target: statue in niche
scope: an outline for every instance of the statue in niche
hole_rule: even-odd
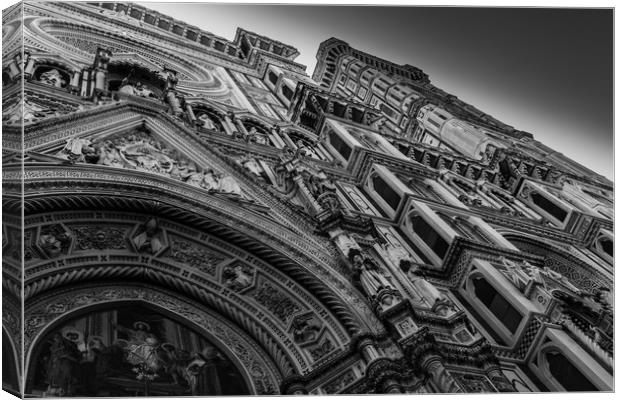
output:
[[[67,81],[63,79],[60,73],[57,69],[52,69],[45,72],[40,75],[39,80],[42,83],[52,86],[60,88],[66,86]]]
[[[216,126],[209,116],[205,113],[201,113],[199,117],[198,116],[199,125],[206,129],[213,130],[217,130]]]
[[[160,251],[164,246],[163,232],[159,227],[158,221],[153,217],[140,227],[137,235],[133,237],[132,241],[139,252],[145,251],[154,254]]]
[[[267,145],[268,141],[267,137],[263,134],[258,132],[258,131],[255,127],[251,127],[251,128],[248,133],[248,141],[263,145]]]
[[[322,171],[317,172],[319,173],[310,173],[310,174],[307,180],[308,184],[308,188],[314,197],[317,198],[321,195],[327,192],[336,192],[336,187],[332,180]]]
[[[65,396],[73,396],[75,381],[75,376],[77,364],[80,358],[80,353],[75,343],[63,336],[60,332],[56,332],[51,338],[49,358],[47,364],[47,381],[48,387],[45,395],[58,397]]]
[[[55,155],[58,157],[68,161],[71,163],[82,162],[87,162],[87,157],[91,162],[96,154],[96,149],[91,145],[91,141],[89,139],[79,138],[72,138],[67,140],[65,146]]]
[[[424,275],[420,268],[408,260],[401,260],[400,265],[401,270],[406,273],[413,286],[421,296],[431,307],[435,306],[438,302],[446,300],[445,298],[439,290],[434,285],[424,278]]]
[[[132,68],[127,76],[122,79],[120,84],[119,87],[119,93],[122,93],[130,95],[136,95],[136,89],[133,84],[132,82],[135,71],[133,68]]]
[[[157,98],[157,97],[153,92],[140,82],[137,82],[136,87],[135,85],[134,91],[135,95],[140,97],[147,98]]]
[[[366,294],[371,297],[375,296],[381,289],[393,289],[393,286],[376,262],[369,257],[364,257],[360,251],[356,249],[350,250],[351,261],[353,265],[354,273],[354,279],[358,279],[361,286]]]
[[[314,156],[314,152],[307,146],[304,143],[300,138],[296,143],[297,149],[295,156],[298,157],[299,155],[307,157],[312,157]]]

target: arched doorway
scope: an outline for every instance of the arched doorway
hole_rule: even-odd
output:
[[[216,312],[188,299],[176,292],[138,283],[81,285],[40,296],[27,307],[26,353],[27,357],[26,394],[30,396],[126,397],[131,396],[226,395],[277,394],[278,370],[254,340]]]
[[[28,394],[48,396],[116,396],[241,395],[250,395],[242,374],[230,359],[209,340],[190,326],[159,311],[147,303],[137,301],[125,303],[116,303],[70,314],[52,327],[39,340],[33,352],[28,380]]]

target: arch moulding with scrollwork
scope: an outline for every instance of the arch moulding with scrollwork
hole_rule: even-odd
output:
[[[28,314],[25,320],[26,367],[32,372],[36,344],[61,323],[80,314],[84,314],[97,308],[117,306],[125,303],[142,304],[170,316],[204,335],[229,357],[242,371],[254,394],[278,394],[282,375],[272,360],[255,340],[217,313],[174,292],[153,285],[137,284],[116,284],[112,285],[102,284],[61,289],[46,293],[28,304]]]
[[[244,209],[241,205],[164,178],[147,174],[86,165],[75,165],[70,170],[61,165],[39,164],[34,163],[27,167],[26,178],[30,193],[37,193],[26,200],[26,224],[32,233],[34,247],[41,259],[29,262],[25,292],[27,305],[50,293],[75,282],[93,279],[120,281],[139,279],[164,288],[189,295],[195,300],[217,310],[246,331],[262,346],[278,366],[281,375],[304,374],[321,365],[321,360],[309,355],[309,350],[291,341],[290,320],[282,321],[257,301],[260,284],[267,289],[277,288],[284,294],[280,299],[291,298],[295,315],[313,313],[327,326],[321,337],[333,340],[332,356],[346,349],[352,337],[363,332],[379,332],[378,324],[357,292],[341,277],[328,275],[330,270],[317,256],[321,253],[308,248],[308,244],[301,240],[296,243],[291,234],[264,216]],[[41,253],[41,229],[57,226],[70,232],[69,236],[75,243],[75,227],[110,226],[115,223],[125,224],[125,247],[123,251],[110,253],[107,249],[88,248],[89,258],[73,250],[52,257]],[[169,247],[158,254],[140,254],[131,241],[139,226],[155,214],[165,232],[164,245]],[[235,292],[222,276],[222,268],[235,262],[243,263],[256,271],[253,286],[244,293]],[[207,273],[196,271],[196,259],[203,254],[200,249],[192,255],[180,255],[179,248],[187,245],[180,242],[187,242],[198,248],[212,248],[231,257]],[[17,181],[18,173],[8,168],[4,170],[6,182]],[[91,241],[96,232],[86,229]],[[348,304],[358,304],[353,313]],[[174,262],[174,250],[181,262]],[[298,248],[302,242],[306,249]]]

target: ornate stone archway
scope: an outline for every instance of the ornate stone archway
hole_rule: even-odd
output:
[[[278,385],[287,377],[307,374],[355,349],[356,336],[381,333],[376,318],[362,315],[372,315],[366,304],[345,280],[325,264],[324,254],[316,249],[300,249],[301,242],[289,233],[277,233],[275,221],[237,201],[205,193],[154,175],[102,167],[73,165],[70,172],[61,165],[31,163],[26,174],[31,196],[26,200],[27,230],[26,314],[29,334],[25,339],[29,350],[38,333],[52,322],[36,319],[36,305],[52,293],[74,285],[98,281],[113,282],[140,281],[180,295],[217,312],[250,337],[264,352],[276,367]],[[156,250],[141,247],[134,239],[143,232],[142,228],[154,215],[157,220],[162,246]],[[237,267],[251,276],[251,283],[232,279],[224,273]],[[300,335],[295,327],[305,323],[312,327],[310,335]],[[4,173],[9,182],[12,175],[9,167]]]
[[[109,307],[125,303],[143,304],[168,315],[192,328],[206,337],[228,356],[242,372],[252,394],[266,395],[279,393],[279,383],[282,378],[278,369],[271,359],[253,339],[240,329],[217,313],[193,301],[181,297],[178,293],[162,289],[152,285],[116,283],[112,285],[104,284],[84,285],[48,293],[29,303],[27,316],[25,320],[25,338],[26,364],[28,369],[27,388],[31,385],[36,351],[43,337],[64,321],[98,308]]]

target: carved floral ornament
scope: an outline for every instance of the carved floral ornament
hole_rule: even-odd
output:
[[[277,394],[282,376],[267,354],[246,334],[217,315],[202,307],[181,298],[176,294],[154,287],[136,287],[117,284],[113,286],[98,286],[57,293],[38,299],[36,303],[28,305],[25,322],[25,351],[27,355],[27,366],[30,362],[35,344],[51,329],[72,314],[84,312],[96,305],[111,305],[121,302],[140,302],[159,309],[164,309],[205,335],[220,347],[227,350],[228,355],[236,359],[237,363],[243,367],[244,373],[251,382],[255,393],[264,395]]]

